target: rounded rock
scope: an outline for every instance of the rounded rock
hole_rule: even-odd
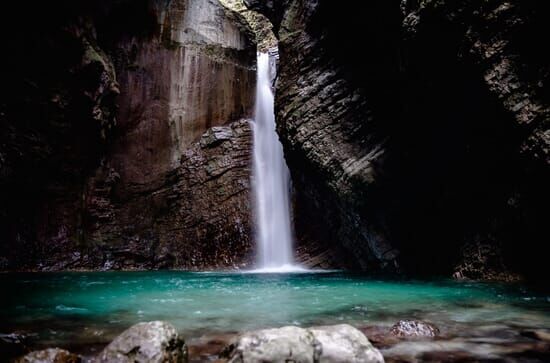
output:
[[[340,362],[353,363],[383,363],[384,359],[379,350],[374,347],[363,333],[357,329],[347,324],[340,325],[317,327],[309,329],[313,334],[322,347],[322,352],[319,363],[336,363]]]
[[[291,326],[275,329],[262,330],[241,335],[234,344],[227,349],[230,363],[290,362],[301,363],[383,363],[384,359],[382,355],[369,341],[363,333],[349,325],[344,324],[340,325],[316,327],[307,329]]]
[[[94,362],[98,363],[186,363],[188,358],[187,347],[175,328],[171,324],[160,321],[155,321],[136,324],[125,331],[113,340],[99,355]]]
[[[250,363],[273,362],[285,362],[290,361],[298,363],[313,363],[318,361],[321,351],[320,345],[316,340],[312,333],[304,329],[297,327],[289,326],[277,329],[269,329],[246,333],[240,336],[237,341],[231,348],[229,353],[230,363]]]

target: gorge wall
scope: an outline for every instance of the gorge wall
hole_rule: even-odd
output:
[[[474,278],[513,279],[520,275],[539,280],[544,276],[544,245],[547,240],[548,173],[550,60],[538,40],[550,35],[546,14],[549,6],[543,1],[467,0],[377,0],[342,4],[331,0],[244,0],[249,8],[267,15],[278,38],[280,54],[276,99],[278,129],[293,179],[298,258],[316,266]],[[247,266],[253,254],[249,191],[251,133],[247,118],[252,115],[254,101],[256,44],[242,14],[258,19],[256,32],[269,34],[271,26],[253,14],[228,10],[216,0],[103,0],[26,5],[21,3],[2,13],[1,35],[7,62],[0,101],[0,270],[125,269],[183,268],[196,269]],[[274,44],[266,35],[261,49]]]
[[[249,7],[263,13],[271,19],[279,39],[280,63],[276,102],[278,126],[296,190],[295,212],[298,238],[306,237],[342,254],[357,268],[370,271],[400,271],[418,274],[443,274],[460,278],[513,279],[520,275],[540,280],[544,275],[543,246],[548,237],[544,222],[548,206],[549,122],[549,58],[534,39],[550,34],[549,27],[543,16],[549,7],[542,1],[511,2],[501,0],[435,1],[369,1],[343,5],[330,0],[244,0]]]
[[[251,116],[254,104],[256,47],[253,35],[241,15],[225,8],[216,0],[146,0],[120,1],[61,2],[40,4],[28,9],[22,3],[14,13],[25,14],[25,25],[13,33],[9,19],[3,19],[2,38],[5,45],[9,71],[2,87],[0,151],[0,270],[37,269],[41,270],[180,267],[185,268],[236,267],[249,262],[251,256],[249,178],[251,138],[247,117]]]

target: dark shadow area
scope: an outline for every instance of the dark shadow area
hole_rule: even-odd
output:
[[[506,14],[488,25],[476,16],[476,2],[452,2],[425,15],[412,33],[406,33],[399,1],[370,1],[349,7],[330,1],[321,1],[307,28],[311,37],[321,40],[317,50],[327,62],[336,62],[339,74],[364,95],[369,113],[348,116],[362,131],[356,134],[359,140],[367,140],[364,147],[368,148],[379,140],[387,140],[383,156],[376,163],[377,180],[356,195],[361,213],[375,229],[382,230],[389,242],[400,250],[399,262],[403,272],[418,275],[451,275],[458,264],[471,258],[471,250],[488,254],[470,262],[471,278],[485,278],[485,271],[509,271],[521,274],[535,282],[545,278],[544,247],[548,234],[545,230],[548,200],[548,169],[544,162],[520,150],[533,129],[519,124],[513,114],[503,107],[503,101],[491,92],[485,78],[487,66],[472,54],[471,43],[465,38],[469,28],[486,31],[478,36],[484,41],[494,34],[504,33],[510,40],[504,54],[520,59],[519,75],[524,83],[546,84],[548,79],[548,57],[533,39],[550,33],[542,11],[548,6],[540,2],[528,2],[511,10],[522,22]],[[312,184],[322,189],[315,180],[296,180],[299,187],[297,214],[307,213],[309,217],[297,216],[298,231],[320,230],[319,239],[335,239],[330,230],[339,229],[337,211],[328,201],[326,205],[315,204],[321,195],[329,201],[332,192],[325,190],[312,197]],[[548,87],[538,87],[537,96],[543,104],[548,104]],[[297,173],[301,176],[323,174],[319,171],[304,168]],[[499,5],[494,1],[484,6],[490,9]],[[327,245],[339,245],[342,241],[326,241]],[[300,161],[299,156],[292,155],[293,160]],[[418,7],[413,1],[407,6]]]
[[[107,49],[120,38],[128,35],[145,36],[150,33],[155,19],[148,1],[62,1],[25,3],[12,1],[9,7],[5,7],[0,18],[0,36],[3,46],[3,76],[0,88],[0,253],[0,270],[32,263],[38,250],[54,252],[64,246],[37,246],[36,241],[56,228],[60,219],[81,228],[82,222],[80,195],[85,187],[84,181],[98,165],[112,137],[118,92],[112,82],[116,80],[100,49]],[[53,205],[66,205],[73,212],[68,215],[60,215]]]

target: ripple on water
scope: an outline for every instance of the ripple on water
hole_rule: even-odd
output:
[[[526,289],[520,290],[516,287],[494,284],[458,283],[447,280],[417,281],[370,279],[362,276],[337,272],[276,274],[270,273],[197,273],[161,271],[142,273],[86,273],[25,275],[7,274],[0,276],[0,288],[4,291],[19,291],[0,302],[0,332],[22,330],[39,333],[40,338],[59,346],[77,343],[82,327],[93,327],[93,331],[105,332],[101,337],[113,336],[134,323],[145,320],[166,320],[172,322],[188,339],[200,334],[213,334],[293,324],[305,326],[325,324],[348,323],[358,326],[389,326],[402,319],[417,319],[431,321],[449,335],[462,337],[464,341],[456,341],[447,348],[457,348],[460,344],[473,345],[481,352],[480,344],[498,344],[485,338],[491,336],[500,339],[519,339],[523,330],[550,328],[550,303],[548,295],[539,295]],[[81,344],[90,344],[95,334],[88,334]],[[407,345],[395,350],[408,349]]]
[[[66,306],[61,304],[56,306],[55,305],[55,310],[63,312],[78,313],[88,313],[89,311],[88,309],[84,308],[75,307],[71,306]]]

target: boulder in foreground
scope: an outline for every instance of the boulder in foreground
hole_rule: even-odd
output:
[[[98,356],[94,362],[98,363],[186,363],[188,358],[187,347],[175,328],[170,324],[160,321],[152,321],[154,322],[139,323],[129,328],[111,342]]]
[[[374,347],[363,333],[357,329],[347,324],[340,325],[317,327],[309,329],[322,346],[322,353],[319,361],[322,363],[337,362],[347,362],[351,363],[368,362],[384,362],[384,359],[379,350]]]
[[[227,350],[230,363],[286,362],[291,361],[297,363],[337,363],[342,362],[355,363],[375,363],[384,362],[382,355],[368,340],[360,331],[348,325],[341,325],[318,327],[307,329],[290,326],[281,328],[256,331],[243,334]]]

